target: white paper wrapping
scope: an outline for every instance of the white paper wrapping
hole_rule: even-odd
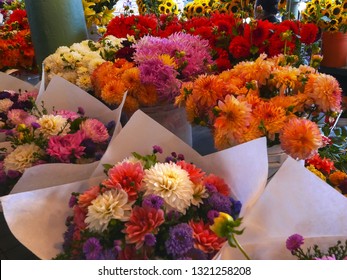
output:
[[[32,91],[36,88],[33,85],[27,82],[21,80],[17,78],[7,74],[3,72],[0,72],[0,90],[12,90],[17,91],[20,89],[23,91],[27,90],[28,91]]]
[[[342,195],[326,183],[304,167],[301,162],[298,162],[289,157],[274,176],[259,199],[245,216],[243,221],[244,233],[238,239],[246,251],[252,259],[263,259],[267,260],[276,259],[291,259],[295,258],[285,247],[286,239],[291,235],[297,233],[301,235],[305,238],[305,247],[310,246],[316,243],[323,249],[336,244],[337,240],[343,241],[347,239],[347,198]],[[226,245],[221,250],[218,258],[223,259],[243,259],[243,256],[236,250]]]
[[[99,165],[89,180],[78,182],[27,192],[9,195],[1,198],[5,218],[12,232],[19,241],[41,259],[50,259],[60,252],[63,240],[62,236],[66,229],[65,220],[70,213],[68,206],[68,201],[73,190],[79,192],[84,190],[89,186],[99,183],[104,176],[102,164],[106,163],[113,164],[126,158],[133,152],[144,154],[150,153],[154,144],[162,147],[166,156],[173,151],[184,154],[185,158],[207,172],[214,172],[225,179],[236,195],[249,200],[242,202],[249,206],[250,202],[258,199],[252,195],[259,195],[264,189],[267,176],[267,157],[266,140],[262,138],[205,157],[201,156],[180,139],[140,111],[137,111],[117,136],[113,139]],[[256,153],[258,160],[253,160]]]

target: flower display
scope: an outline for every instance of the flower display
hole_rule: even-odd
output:
[[[336,117],[341,109],[341,99],[342,91],[336,79],[331,76],[316,72],[314,68],[307,66],[293,67],[285,56],[278,56],[270,59],[263,55],[254,61],[241,62],[231,69],[224,71],[217,75],[200,75],[195,81],[184,83],[181,88],[181,93],[176,99],[176,104],[185,106],[189,122],[209,127],[213,132],[216,149],[222,149],[242,143],[263,136],[267,137],[269,146],[276,144],[281,144],[282,149],[294,158],[305,159],[310,157],[323,145],[322,134],[317,124],[323,118]],[[321,81],[319,86],[311,86],[319,80]],[[327,122],[325,126],[330,127],[331,123]]]
[[[347,32],[347,5],[345,1],[335,0],[314,0],[307,3],[305,10],[302,11],[301,16],[303,22],[314,23],[319,26],[322,31],[333,32],[341,31],[342,32]]]
[[[177,14],[179,13],[178,6],[176,2],[177,1],[169,0],[161,0],[157,1],[145,0],[136,0],[136,3],[138,6],[139,13],[142,15],[151,13],[152,14],[158,14],[156,15],[163,14]]]
[[[138,40],[133,46],[135,51],[133,55],[133,62],[128,62],[122,59],[116,60],[113,64],[109,63],[105,63],[99,67],[93,72],[92,81],[95,90],[95,94],[108,104],[112,105],[120,103],[123,95],[126,90],[128,91],[127,100],[125,104],[125,109],[129,112],[133,112],[141,106],[152,106],[158,104],[162,104],[173,103],[174,98],[179,94],[180,87],[183,81],[191,80],[200,74],[207,72],[212,62],[208,47],[208,42],[192,35],[179,32],[173,34],[166,38],[150,36],[146,36]]]
[[[326,251],[322,251],[318,245],[316,244],[306,249],[302,248],[302,245],[304,245],[304,237],[299,234],[290,235],[286,241],[286,248],[290,251],[292,255],[296,256],[298,260],[347,260],[347,239],[345,242],[337,241],[335,245],[329,247]]]
[[[300,59],[297,63],[298,66],[305,59],[302,53],[303,48],[306,52],[306,56],[310,57],[319,53],[316,47],[319,29],[314,23],[304,23],[297,20],[286,20],[277,24],[264,20],[249,19],[251,21],[246,21],[236,13],[216,11],[207,16],[199,16],[193,15],[187,19],[179,18],[174,15],[162,15],[156,18],[153,14],[147,15],[120,15],[111,20],[107,28],[106,35],[112,35],[119,38],[123,38],[127,35],[131,35],[138,39],[148,35],[166,38],[175,33],[182,32],[201,37],[201,39],[208,40],[212,57],[216,64],[215,70],[222,71],[230,68],[234,65],[241,61],[255,59],[264,53],[271,57],[281,54],[294,55],[298,55]],[[227,1],[226,5],[232,3]]]
[[[115,11],[114,7],[118,1],[119,0],[83,0],[82,2],[84,10],[85,17],[88,28],[89,27],[94,24],[98,26],[106,26],[110,20],[114,17],[114,11]]]
[[[120,39],[113,36],[107,36],[98,42],[94,42],[90,40],[85,40],[79,43],[75,43],[69,47],[65,46],[59,47],[55,52],[44,59],[44,69],[47,77],[46,84],[56,75],[60,76],[84,90],[88,91],[92,90],[91,75],[98,66],[107,60],[113,60],[117,51],[124,47],[123,42],[129,40],[126,38]]]
[[[64,235],[63,252],[57,255],[54,259],[205,259],[211,259],[216,254],[227,239],[219,236],[212,230],[214,218],[219,216],[220,209],[225,209],[226,213],[220,215],[229,215],[231,219],[237,220],[242,204],[232,198],[230,187],[226,185],[223,179],[213,174],[208,174],[198,167],[186,160],[182,154],[173,153],[163,162],[159,161],[157,155],[163,151],[159,146],[153,146],[153,153],[143,156],[137,153],[114,165],[104,165],[107,176],[99,185],[93,186],[81,193],[72,193],[69,204],[72,209],[72,216],[67,218],[67,229]]]
[[[10,90],[4,90],[0,92],[0,132],[7,132],[13,129],[17,125],[23,123],[29,126],[33,120],[33,119],[29,112],[33,107],[33,102],[36,98],[38,93],[36,90],[30,92],[26,91],[22,92],[20,89],[18,92]]]
[[[1,168],[0,177],[0,181],[3,183],[0,191],[1,195],[8,194],[26,169],[36,165],[47,163],[89,163],[100,159],[107,147],[112,135],[114,128],[113,121],[106,125],[94,118],[88,118],[85,114],[83,108],[75,112],[63,110],[56,110],[49,115],[45,108],[39,109],[31,99],[31,109],[27,108],[27,111],[20,109],[10,109],[7,114],[8,118],[6,124],[13,126],[7,130],[7,135],[6,139],[11,143],[11,149],[3,150],[0,156],[0,164]]]
[[[8,12],[4,14],[4,23],[0,27],[0,53],[1,57],[0,62],[0,69],[5,70],[11,68],[16,68],[32,70],[35,68],[34,49],[31,40],[31,35],[27,15],[24,6],[24,2],[15,1],[7,9],[3,10]]]

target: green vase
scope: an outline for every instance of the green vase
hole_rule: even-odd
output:
[[[69,46],[76,42],[80,42],[87,39],[87,30],[82,2],[81,0],[25,0],[25,4],[29,22],[32,40],[34,47],[37,65],[41,66],[44,59],[51,54],[55,52],[58,47],[63,46]]]

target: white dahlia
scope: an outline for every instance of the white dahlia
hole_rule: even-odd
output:
[[[59,115],[43,115],[38,121],[39,126],[40,124],[40,128],[37,130],[42,133],[46,136],[61,135],[66,135],[70,130],[70,125],[67,121],[67,119]]]
[[[191,204],[193,197],[194,192],[193,190],[194,186],[189,177],[188,172],[184,170],[179,166],[171,162],[172,163],[157,163],[152,167],[145,171],[144,181],[145,185],[145,192],[144,196],[152,194],[162,197],[164,200],[166,205],[169,209],[173,209],[185,214],[186,210]]]
[[[4,168],[7,173],[10,170],[18,171],[22,173],[23,173],[25,169],[30,167],[38,160],[39,156],[43,154],[43,150],[39,147],[33,143],[25,143],[27,144],[20,145],[4,158]]]
[[[111,189],[101,194],[92,201],[90,206],[88,206],[88,212],[85,221],[88,225],[87,227],[92,230],[99,232],[103,232],[107,227],[111,219],[116,219],[122,221],[128,221],[130,217],[133,202],[129,202],[127,193],[122,189]]]

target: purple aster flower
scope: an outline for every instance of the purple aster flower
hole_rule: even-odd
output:
[[[206,189],[209,194],[215,193],[217,192],[217,188],[212,184],[206,183],[205,186]]]
[[[169,163],[170,162],[176,162],[176,159],[170,156],[169,156],[165,158],[165,162]]]
[[[92,139],[88,138],[86,139],[85,139],[81,142],[81,146],[84,146],[85,148],[84,153],[89,157],[95,156],[94,155],[96,151],[96,144]]]
[[[180,160],[184,160],[185,158],[183,154],[178,154],[177,159]]]
[[[115,260],[117,256],[116,252],[114,250],[110,249],[108,249],[104,250],[100,255],[100,258],[98,259],[103,260]]]
[[[291,251],[293,251],[299,249],[302,244],[304,244],[304,240],[303,236],[302,236],[298,234],[292,234],[286,241],[286,248]]]
[[[155,246],[156,242],[156,236],[155,238],[154,234],[150,233],[147,233],[144,237],[144,244],[147,246],[151,247]]]
[[[62,247],[63,245],[64,250],[68,250],[71,246],[73,239],[73,235],[75,227],[74,224],[70,224],[67,229],[63,235],[64,241]]]
[[[165,247],[167,251],[167,253],[176,257],[184,256],[189,250],[193,248],[194,241],[193,240],[193,231],[191,227],[187,224],[186,223],[182,223],[170,228],[169,232],[169,236],[165,243]]]
[[[36,122],[32,122],[31,125],[34,129],[36,129],[40,128],[40,124]]]
[[[236,218],[239,214],[241,210],[242,206],[242,205],[241,201],[236,200],[232,198],[230,198],[230,200],[232,204],[232,216],[235,220]]]
[[[153,153],[158,153],[162,154],[163,152],[162,148],[160,146],[156,145],[154,145],[153,148]]]
[[[195,248],[191,248],[193,249],[190,249],[188,253],[187,252],[186,257],[188,257],[192,260],[208,260],[208,258],[207,254],[200,250]]]
[[[3,99],[7,99],[11,97],[11,93],[7,91],[3,91],[1,92],[0,93],[0,99],[2,100]]]
[[[230,216],[232,213],[232,204],[229,198],[229,197],[223,195],[217,192],[211,194],[211,196],[207,198],[207,203],[211,209],[215,210],[219,212],[224,212],[229,214]]]
[[[106,130],[111,131],[115,128],[116,124],[114,120],[111,121],[106,124],[106,127],[108,129]]]
[[[96,260],[100,259],[101,256],[102,258],[102,247],[99,240],[97,238],[93,237],[91,237],[84,243],[83,248],[83,252],[85,255],[87,260]]]
[[[167,215],[167,220],[171,221],[175,221],[176,219],[176,221],[183,215],[179,212],[174,210],[172,210],[168,212]]]
[[[208,221],[212,224],[214,223],[214,219],[219,216],[219,212],[215,210],[209,210],[207,214]]]
[[[142,204],[143,207],[149,207],[157,209],[160,209],[164,203],[164,202],[163,198],[160,197],[153,194],[149,194],[151,195],[146,196],[143,201]]]
[[[177,153],[175,152],[173,152],[171,153],[172,157],[177,158]]]
[[[82,116],[84,116],[85,112],[85,111],[82,107],[78,107],[78,109],[77,113],[81,115]]]
[[[114,248],[113,248],[116,254],[117,254],[122,251],[122,241],[120,240],[114,240],[114,245],[113,243]]]
[[[75,204],[76,206],[77,200],[77,199],[75,195],[71,195],[69,200],[69,204],[68,204],[71,209]]]

